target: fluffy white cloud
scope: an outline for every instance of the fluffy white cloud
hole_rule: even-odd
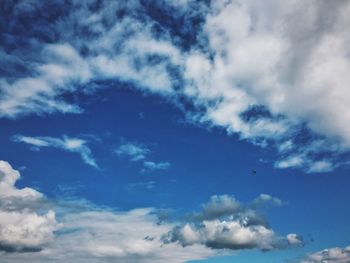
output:
[[[121,262],[162,262],[166,261],[173,262],[184,262],[188,260],[203,258],[213,254],[210,250],[203,247],[198,246],[192,249],[186,249],[176,244],[163,245],[160,239],[161,235],[168,231],[172,225],[164,224],[157,224],[157,216],[153,213],[152,209],[136,209],[126,212],[100,211],[89,211],[78,213],[66,214],[62,220],[63,228],[61,229],[62,234],[58,233],[56,237],[55,243],[47,247],[47,250],[36,254],[33,258],[38,262],[44,262],[50,259],[62,262],[70,262],[73,260],[76,262],[110,262],[111,260]]]
[[[54,242],[47,243],[43,250],[28,254],[18,253],[9,253],[2,255],[3,262],[12,262],[14,259],[17,262],[27,262],[29,259],[34,262],[46,262],[50,261],[57,262],[108,262],[112,261],[125,262],[168,262],[179,263],[191,260],[205,258],[215,254],[209,249],[199,245],[192,247],[185,248],[177,244],[163,244],[159,237],[171,229],[172,225],[168,224],[157,224],[157,216],[153,213],[152,209],[137,209],[126,212],[118,212],[102,210],[95,210],[91,208],[89,211],[66,213],[60,221],[62,225],[60,229],[56,234]]]
[[[216,249],[222,249],[226,248],[231,249],[247,249],[256,248],[264,250],[270,250],[275,248],[275,234],[272,230],[262,226],[244,226],[238,221],[226,221],[214,220],[208,221],[206,220],[201,223],[200,227],[192,226],[188,223],[181,228],[175,229],[173,231],[172,241],[178,241],[185,246],[196,244],[204,244],[209,247]]]
[[[206,18],[203,34],[208,37],[210,56],[196,52],[187,56],[186,73],[191,84],[186,87],[185,92],[206,107],[206,113],[202,119],[227,128],[229,132],[239,133],[242,137],[254,142],[256,139],[271,140],[283,145],[289,141],[291,151],[282,153],[286,157],[275,164],[277,168],[304,167],[310,172],[325,172],[336,168],[332,159],[315,160],[315,155],[320,152],[334,151],[339,153],[350,147],[349,140],[348,124],[350,117],[348,106],[350,97],[346,91],[349,81],[345,73],[350,70],[350,61],[346,55],[349,51],[346,44],[349,38],[344,32],[349,21],[346,11],[350,9],[350,3],[306,0],[302,1],[295,0],[282,2],[273,0],[262,3],[236,0],[238,1],[215,1],[213,10]],[[325,137],[324,147],[318,147],[318,152],[306,145],[304,150],[297,147],[298,143],[293,140],[301,124],[305,124],[315,133]],[[242,113],[249,111],[254,106],[262,105],[270,112],[269,116],[262,116],[249,119],[242,119]],[[327,12],[328,8],[334,10],[331,15]],[[334,150],[329,150],[330,145]]]
[[[42,200],[42,194],[33,189],[29,188],[17,189],[15,186],[16,181],[20,178],[19,172],[13,169],[10,164],[4,161],[0,161],[0,246],[0,251],[14,252],[19,251],[38,251],[42,249],[44,245],[52,241],[54,235],[53,233],[58,227],[55,217],[54,211],[50,210],[45,213],[39,213],[32,209],[36,206],[34,205]]]
[[[28,136],[18,135],[13,136],[13,141],[18,142],[25,143],[34,146],[33,150],[34,149],[38,149],[44,147],[51,147],[61,149],[69,152],[78,153],[82,159],[85,163],[94,167],[99,168],[95,160],[92,155],[90,148],[86,145],[87,141],[83,139],[79,138],[73,138],[65,136],[64,135],[62,139],[53,137],[45,136],[32,137]]]
[[[301,263],[345,263],[350,262],[350,245],[349,247],[343,248],[337,248],[339,247],[327,249],[311,254],[306,258],[302,260],[301,259]]]
[[[259,197],[259,205],[254,201],[248,205],[243,205],[231,197],[227,196],[213,196],[208,203],[203,205],[202,213],[192,215],[192,221],[180,226],[175,223],[163,221],[155,208],[139,208],[128,211],[118,211],[111,209],[99,207],[89,203],[77,200],[63,201],[45,199],[41,193],[29,188],[17,189],[14,185],[21,175],[6,162],[0,160],[0,180],[1,192],[0,207],[0,248],[1,262],[96,262],[161,262],[182,263],[190,260],[201,259],[220,254],[222,248],[237,249],[258,248],[264,250],[286,247],[288,243],[295,246],[299,237],[292,233],[285,238],[277,235],[257,212],[258,206],[269,203],[273,204],[274,198],[266,194]]]
[[[200,245],[189,248],[185,248],[178,244],[163,244],[161,237],[173,228],[173,224],[167,223],[160,223],[155,209],[150,208],[136,209],[129,211],[116,211],[100,208],[84,202],[56,202],[45,199],[42,194],[31,188],[17,189],[14,184],[20,177],[19,172],[13,169],[10,164],[4,161],[0,161],[0,248],[1,262],[73,262],[108,262],[112,261],[125,262],[170,262],[179,263],[194,259],[199,259],[214,255],[213,251]]]
[[[265,219],[259,214],[257,209],[262,205],[269,203],[274,204],[281,204],[280,200],[265,194],[263,194],[253,201],[251,205],[244,205],[238,202],[233,198],[227,195],[217,196],[212,196],[208,203],[204,204],[201,212],[192,215],[193,221],[188,222],[181,226],[176,227],[164,237],[165,242],[177,242],[186,247],[196,244],[202,244],[214,249],[230,249],[234,250],[243,249],[252,249],[256,248],[264,251],[286,247],[287,245],[295,246],[303,243],[300,237],[295,234],[289,234],[285,237],[277,235],[268,225]]]
[[[41,193],[33,189],[29,188],[17,189],[15,186],[16,181],[20,179],[20,173],[12,168],[10,164],[4,161],[0,161],[0,195],[2,198],[17,197],[24,199],[34,199],[32,200],[38,199],[42,197]]]

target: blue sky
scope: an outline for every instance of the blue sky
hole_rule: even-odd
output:
[[[270,0],[259,3],[252,1],[115,1],[47,1],[5,1],[0,10],[0,157],[0,254],[5,262],[110,262],[293,262],[306,263],[350,261],[349,234],[349,151],[350,143],[348,73],[350,67],[347,31],[349,2],[280,1]]]

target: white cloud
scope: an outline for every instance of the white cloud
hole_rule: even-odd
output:
[[[275,238],[275,234],[272,230],[262,226],[249,226],[247,227],[243,225],[238,221],[228,221],[212,220],[208,221],[206,220],[201,223],[200,227],[192,226],[188,223],[181,228],[173,230],[173,241],[178,241],[185,246],[196,244],[204,244],[209,247],[216,249],[222,249],[226,248],[231,249],[247,249],[256,248],[264,250],[270,250],[275,248],[273,244]]]
[[[155,162],[150,160],[148,156],[151,152],[151,150],[144,145],[138,143],[132,142],[123,142],[115,151],[118,155],[119,156],[123,157],[124,156],[128,157],[131,161],[135,161],[139,162],[142,161],[143,169],[140,171],[143,172],[161,170],[166,170],[170,168],[170,164],[171,163],[162,161],[163,162]]]
[[[317,151],[323,153],[342,154],[350,149],[350,119],[348,83],[350,82],[349,37],[346,33],[349,19],[350,2],[344,1],[290,0],[286,1],[270,0],[265,2],[234,0],[230,1],[214,1],[209,9],[189,1],[182,1],[174,15],[182,17],[186,14],[203,18],[203,26],[194,31],[196,43],[184,51],[171,36],[168,29],[156,34],[154,30],[155,22],[149,18],[137,19],[144,10],[139,3],[118,3],[104,2],[99,9],[92,12],[88,3],[81,4],[62,21],[57,22],[57,30],[64,32],[66,37],[58,43],[40,45],[40,64],[36,60],[31,63],[32,77],[19,77],[10,81],[5,78],[0,80],[2,95],[0,102],[0,116],[14,118],[27,113],[82,112],[81,108],[58,98],[65,93],[87,91],[81,87],[90,81],[98,79],[116,79],[133,83],[138,89],[159,94],[178,102],[177,97],[184,97],[195,106],[192,115],[193,120],[225,127],[229,133],[238,133],[242,138],[263,146],[272,143],[283,157],[275,166],[281,168],[298,167],[310,172],[329,171],[343,164],[335,158],[317,159],[315,150],[310,146],[315,141],[324,141]],[[253,118],[245,119],[241,116],[258,106],[263,106],[269,115],[254,114]],[[295,136],[305,128],[314,135],[309,141],[300,143]],[[85,39],[74,30],[89,28],[92,37]],[[115,14],[126,9],[128,14],[116,20]],[[291,158],[303,155],[304,162]],[[81,48],[88,49],[87,55],[81,55]],[[174,4],[168,3],[173,10]],[[175,68],[177,73],[171,71]]]
[[[253,205],[257,207],[259,207],[269,205],[279,206],[283,205],[283,202],[279,198],[271,196],[272,195],[266,194],[260,194],[257,198],[253,200]]]
[[[300,246],[304,244],[302,237],[299,236],[299,235],[292,233],[287,235],[287,240],[289,244],[296,246]]]
[[[42,194],[30,188],[18,189],[14,186],[16,181],[20,178],[19,172],[15,170],[6,161],[0,161],[0,250],[1,262],[96,262],[164,262],[179,263],[191,260],[205,258],[215,254],[212,250],[200,245],[185,248],[178,244],[163,244],[161,237],[175,226],[170,223],[159,223],[156,210],[152,208],[141,208],[128,211],[115,211],[111,209],[101,208],[85,202],[73,201],[56,201],[45,199]]]
[[[152,170],[150,171],[159,170],[164,170],[169,169],[170,165],[170,163],[168,162],[160,162],[156,163],[158,162],[149,161],[145,161],[143,164],[144,168],[147,170]]]
[[[132,161],[137,161],[145,159],[146,157],[150,152],[150,150],[146,147],[142,145],[134,143],[127,142],[119,146],[116,152],[119,156],[125,156],[129,157]]]
[[[16,252],[17,251],[38,251],[42,249],[44,245],[52,241],[54,235],[53,233],[58,227],[55,217],[54,211],[50,210],[45,213],[39,213],[33,210],[32,207],[43,198],[42,194],[33,189],[29,188],[17,189],[15,186],[16,181],[19,180],[20,176],[19,172],[13,169],[10,164],[4,161],[0,161],[0,240],[0,251]]]
[[[20,179],[20,173],[12,168],[10,164],[4,161],[0,161],[0,196],[4,198],[15,197],[22,198],[20,199],[34,200],[38,199],[42,197],[41,193],[33,189],[29,188],[17,189],[15,186],[16,181]]]
[[[74,138],[65,136],[64,135],[62,139],[53,137],[43,136],[34,137],[19,135],[15,135],[12,141],[25,143],[31,145],[35,147],[34,149],[38,149],[42,147],[51,147],[61,149],[69,152],[78,153],[82,159],[85,163],[94,167],[98,169],[98,166],[92,155],[90,148],[86,145],[87,141],[83,139],[79,138]]]
[[[157,224],[157,218],[152,209],[136,209],[126,212],[98,211],[91,211],[67,214],[62,220],[63,227],[61,230],[63,234],[58,234],[54,243],[40,254],[34,255],[34,259],[41,263],[47,260],[57,258],[61,262],[84,262],[85,259],[88,262],[108,262],[112,261],[125,262],[184,262],[188,260],[204,258],[213,254],[210,250],[199,246],[193,249],[187,249],[175,244],[163,245],[160,239],[161,235],[168,231],[172,225],[164,224]]]
[[[128,211],[117,211],[78,200],[63,201],[46,199],[42,194],[30,188],[18,189],[14,186],[20,175],[6,162],[0,160],[0,181],[1,185],[0,214],[0,248],[1,262],[97,262],[162,262],[179,263],[222,254],[222,249],[227,248],[231,249],[256,248],[267,250],[286,247],[288,245],[300,245],[295,241],[300,238],[294,234],[290,234],[286,238],[278,236],[257,213],[257,208],[253,201],[252,205],[243,205],[231,197],[227,196],[214,196],[208,203],[203,205],[203,211],[199,214],[193,214],[193,221],[186,223],[182,226],[166,221],[161,220],[161,214],[158,218],[158,210],[154,208],[138,208]],[[269,202],[275,199],[267,195],[263,195],[258,198]]]
[[[349,81],[342,72],[349,71],[350,62],[346,55],[348,37],[344,32],[349,19],[344,10],[348,10],[350,6],[349,2],[330,3],[326,1],[286,1],[282,4],[278,1],[272,0],[262,4],[255,1],[236,1],[228,1],[224,4],[215,2],[213,10],[206,18],[203,35],[208,36],[212,57],[197,53],[189,56],[186,70],[188,79],[192,80],[185,92],[208,109],[203,121],[212,121],[215,125],[225,126],[229,132],[239,133],[241,137],[253,141],[260,137],[280,143],[290,142],[288,148],[298,152],[304,149],[298,149],[297,143],[291,141],[300,124],[304,123],[315,133],[326,137],[329,145],[337,148],[335,152],[341,152],[350,146],[346,125],[350,116],[347,106],[350,98],[345,91]],[[314,157],[311,153],[304,156],[305,163],[290,155],[277,163],[277,167],[284,168],[295,166],[304,167],[310,172],[329,171],[335,167],[330,164],[335,160],[326,160],[313,168]],[[253,105],[264,105],[274,117],[282,114],[283,118],[268,118],[264,117],[247,121],[239,116]],[[335,12],[331,14],[326,13],[330,5]],[[329,151],[326,146],[318,151]],[[343,142],[343,147],[337,142],[338,138]],[[322,22],[323,14],[328,22]],[[207,101],[217,101],[208,105]],[[287,149],[282,147],[281,151]]]
[[[0,250],[10,251],[23,251],[40,250],[44,244],[45,244],[53,240],[53,231],[58,227],[55,218],[55,213],[50,210],[47,214],[41,215],[33,212],[23,211],[19,212],[13,211],[0,211],[0,224],[1,228],[0,233]]]
[[[265,219],[259,214],[257,209],[262,205],[269,203],[281,205],[281,201],[277,198],[272,197],[266,194],[262,194],[249,205],[244,205],[238,202],[232,197],[226,195],[218,196],[212,196],[209,202],[203,205],[203,210],[199,213],[192,214],[193,221],[186,222],[184,225],[176,227],[164,237],[165,242],[177,242],[185,246],[190,246],[196,244],[202,244],[214,249],[230,249],[234,250],[245,249],[259,249],[264,251],[274,249],[283,248],[289,245],[294,246],[301,245],[302,241],[300,237],[295,234],[289,234],[285,237],[277,235],[268,225]]]
[[[335,167],[333,163],[327,160],[320,160],[322,161],[317,161],[312,163],[309,168],[308,172],[314,173],[317,172],[325,172],[332,171],[334,168]]]
[[[306,160],[304,156],[289,156],[285,159],[282,159],[278,161],[275,163],[275,167],[280,168],[298,167],[302,166],[302,165],[305,161]]]
[[[350,262],[350,245],[349,247],[343,248],[337,248],[339,247],[327,249],[309,255],[304,259],[301,260],[301,263],[345,263]]]
[[[226,195],[213,195],[215,196],[211,196],[209,202],[203,205],[203,210],[202,212],[205,219],[211,219],[216,218],[222,216],[233,214],[241,210],[241,204],[234,198],[230,196]]]
[[[284,168],[290,168],[307,167],[306,172],[311,173],[323,173],[331,171],[343,164],[339,163],[334,163],[332,159],[328,159],[312,160],[305,155],[305,153],[300,153],[302,154],[288,156],[287,158],[276,161],[274,165],[277,168],[283,169]]]
[[[83,110],[79,106],[70,104],[58,98],[60,94],[77,90],[70,85],[73,82],[78,85],[87,81],[91,78],[91,73],[88,64],[83,60],[75,49],[68,43],[66,44],[51,44],[44,47],[41,54],[47,62],[34,68],[34,71],[37,72],[37,77],[32,77],[22,78],[10,83],[5,79],[0,79],[1,89],[3,96],[0,102],[0,116],[9,117],[13,117],[34,112],[38,114],[48,112],[79,113]]]

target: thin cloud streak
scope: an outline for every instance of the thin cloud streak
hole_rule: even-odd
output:
[[[142,168],[141,172],[154,171],[161,170],[165,170],[169,169],[171,165],[170,163],[166,161],[156,162],[150,160],[149,155],[151,154],[151,150],[147,147],[145,145],[133,142],[123,142],[115,151],[119,157],[126,157],[130,160],[134,162],[142,162],[142,164],[143,168]]]
[[[95,168],[99,168],[95,160],[92,155],[91,149],[86,145],[87,141],[83,139],[64,136],[60,138],[45,136],[41,136],[33,137],[20,135],[16,135],[11,139],[15,142],[28,144],[34,147],[33,149],[36,150],[45,147],[50,147],[55,148],[74,153],[78,153],[83,161],[87,164]]]

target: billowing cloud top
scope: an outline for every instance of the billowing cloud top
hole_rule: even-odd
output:
[[[13,169],[10,164],[4,161],[0,161],[0,251],[6,251],[10,252],[19,251],[36,251],[41,250],[43,245],[49,243],[53,238],[53,231],[58,228],[55,218],[55,213],[51,210],[47,211],[46,214],[36,212],[34,208],[41,202],[42,196],[40,193],[35,190],[30,188],[18,189],[15,186],[16,181],[20,178],[19,172]]]
[[[275,200],[282,201],[265,194],[263,194],[250,205],[243,205],[232,197],[226,195],[216,196],[212,196],[209,202],[204,204],[201,212],[192,215],[193,220],[184,224],[183,226],[177,226],[163,238],[166,243],[171,242],[178,242],[184,246],[188,246],[196,244],[202,244],[214,249],[230,249],[234,250],[243,249],[251,249],[256,248],[264,251],[286,247],[288,244],[294,246],[303,244],[301,237],[295,234],[289,234],[285,237],[278,236],[268,225],[267,221],[258,211],[257,204],[262,205],[274,204]]]

